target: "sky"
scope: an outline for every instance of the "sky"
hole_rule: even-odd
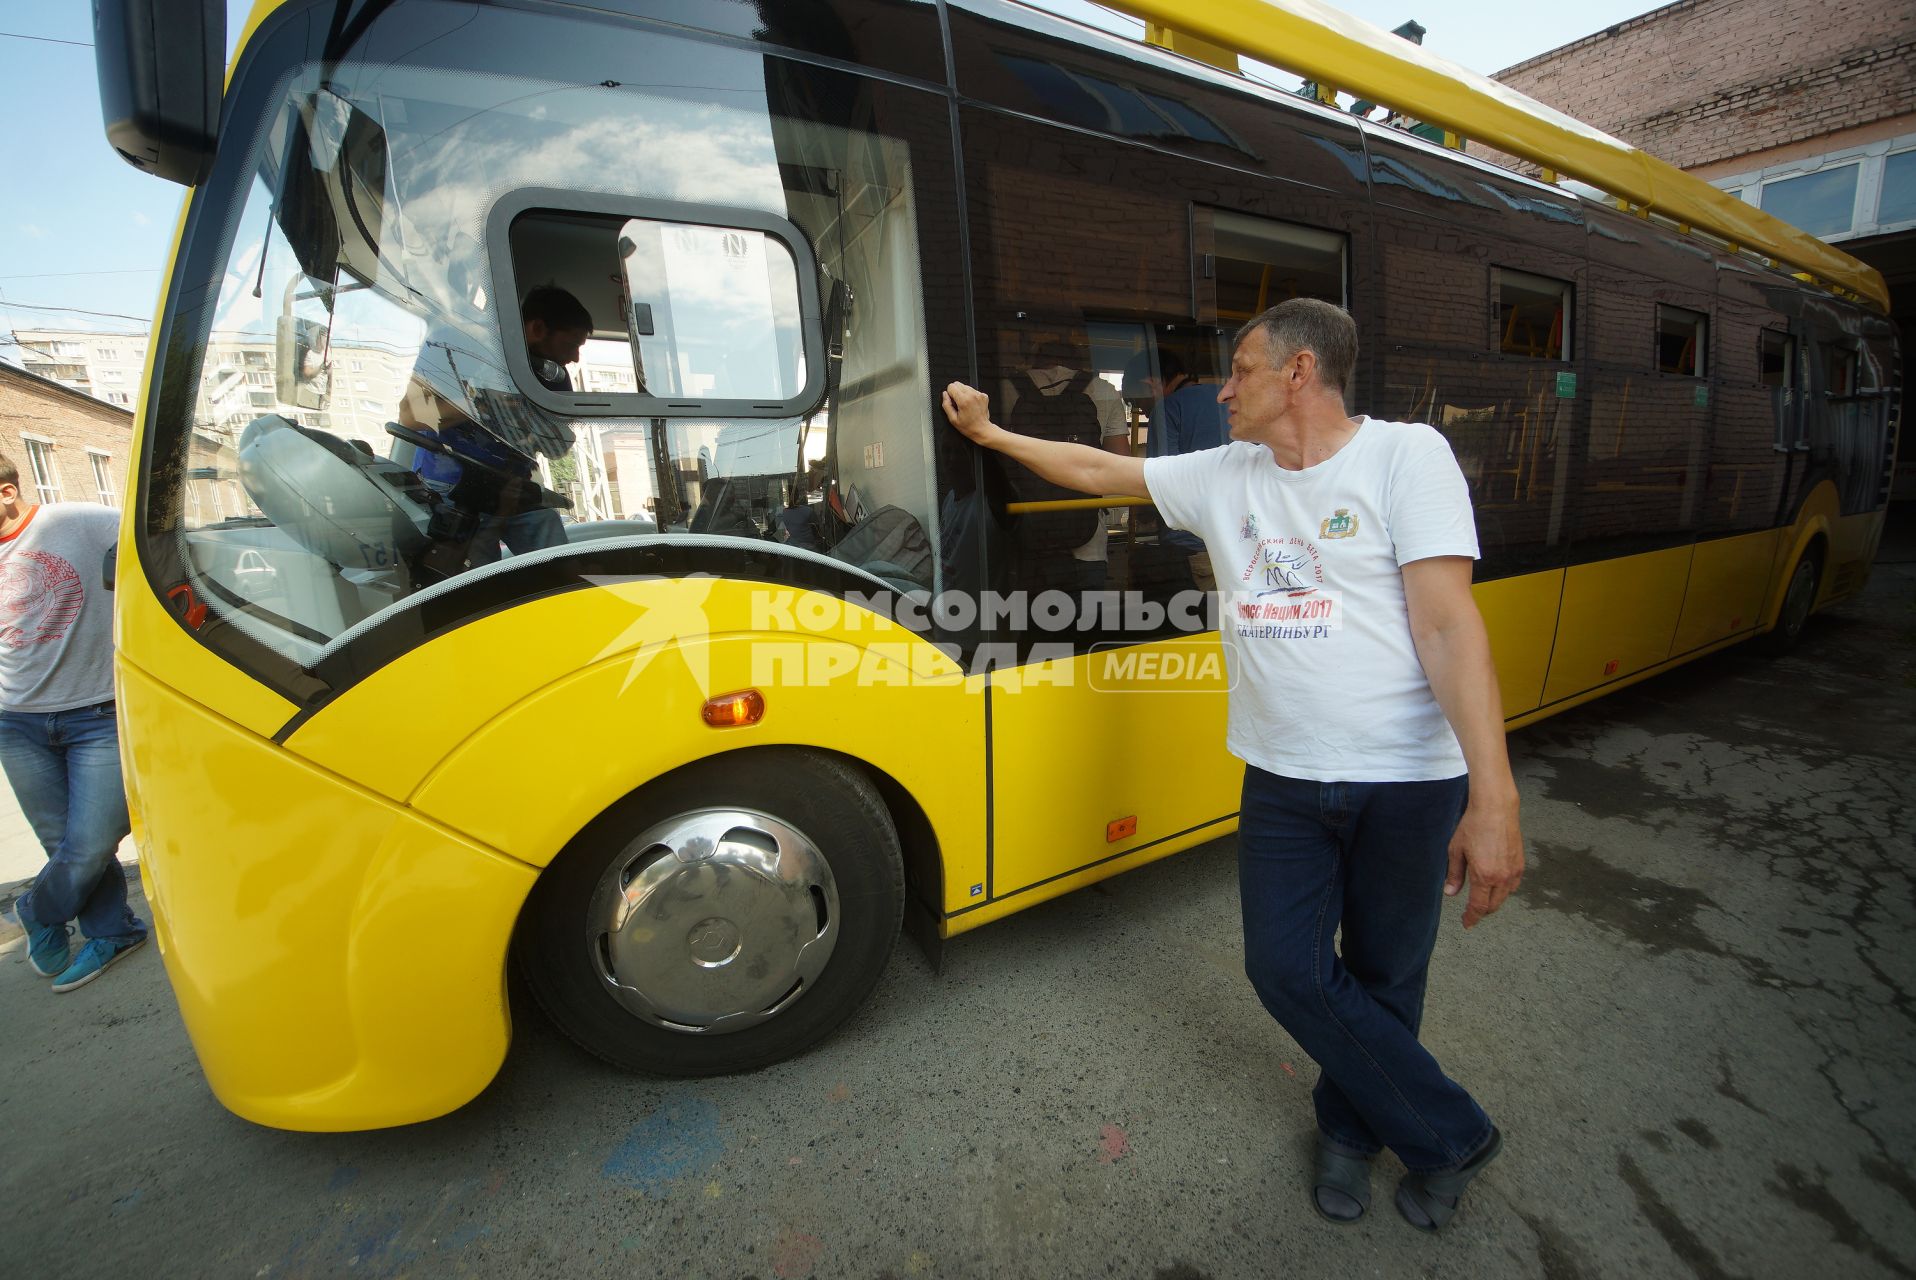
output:
[[[9,356],[8,331],[17,328],[87,328],[143,334],[151,322],[185,189],[139,172],[118,158],[105,141],[98,103],[89,3],[79,0],[50,4],[12,4],[0,9],[0,133],[0,359]],[[1656,7],[1650,0],[1590,0],[1578,5],[1539,5],[1533,0],[1344,0],[1335,7],[1387,29],[1413,18],[1426,28],[1425,49],[1486,75]],[[1142,33],[1142,23],[1078,0],[1039,0],[1039,6],[1112,31]],[[229,0],[228,48],[240,32],[252,0]]]

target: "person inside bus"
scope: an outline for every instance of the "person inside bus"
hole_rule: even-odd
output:
[[[1126,366],[1122,390],[1125,400],[1147,403],[1151,422],[1147,440],[1147,457],[1161,457],[1220,447],[1228,442],[1228,420],[1215,388],[1198,382],[1188,374],[1182,357],[1174,350],[1158,348],[1155,371],[1150,350],[1139,352]],[[1203,591],[1215,590],[1215,579],[1202,540],[1189,532],[1165,526],[1159,536],[1159,544],[1184,553],[1194,586]]]
[[[497,561],[501,544],[516,554],[565,544],[566,536],[559,512],[547,507],[516,508],[531,496],[532,463],[524,456],[503,448],[498,439],[475,424],[457,367],[463,339],[442,329],[429,338],[415,365],[413,382],[399,409],[399,423],[433,437],[454,439],[462,448],[521,476],[529,484],[502,494],[502,505],[479,528],[468,549],[467,562],[474,566]],[[531,290],[521,304],[522,335],[535,377],[549,390],[567,394],[573,389],[565,366],[576,362],[593,326],[589,312],[571,293],[551,285]],[[442,494],[450,494],[463,476],[464,466],[454,458],[419,448],[411,465],[427,486]]]
[[[1240,331],[1220,400],[1229,407],[1231,443],[1223,448],[1143,459],[1010,433],[989,420],[987,398],[959,382],[945,390],[944,413],[969,439],[1078,492],[1150,498],[1168,522],[1200,535],[1217,563],[1244,567],[1226,587],[1224,640],[1235,653],[1237,681],[1229,690],[1227,748],[1246,763],[1237,837],[1247,973],[1261,1002],[1321,1067],[1313,1096],[1317,1134],[1310,1203],[1327,1220],[1353,1222],[1370,1207],[1370,1158],[1388,1145],[1406,1165],[1395,1206],[1411,1225],[1432,1232],[1450,1220],[1468,1183],[1499,1154],[1503,1136],[1473,1096],[1450,1078],[1419,1038],[1427,974],[1445,897],[1470,886],[1462,921],[1467,930],[1498,909],[1522,879],[1524,855],[1496,672],[1470,584],[1477,543],[1467,486],[1442,435],[1430,426],[1349,416],[1341,394],[1357,355],[1356,327],[1342,307],[1302,297],[1265,311]]]
[[[1006,429],[1045,439],[1094,443],[1112,453],[1129,456],[1130,446],[1122,398],[1116,388],[1090,368],[1078,345],[1052,338],[1034,348],[1031,367],[1006,380]],[[1020,563],[1013,581],[1027,591],[1054,588],[1075,592],[1104,590],[1108,577],[1108,538],[1102,510],[1089,510],[1014,516],[1011,524]],[[1074,497],[1015,467],[1008,476],[1013,501],[1032,501]]]

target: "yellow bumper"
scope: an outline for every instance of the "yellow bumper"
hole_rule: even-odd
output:
[[[299,759],[280,747],[194,706],[122,660],[119,670],[123,754],[135,833],[159,946],[188,1031],[213,1091],[235,1113],[260,1124],[298,1130],[352,1130],[415,1122],[453,1110],[481,1092],[502,1063],[511,1032],[503,979],[511,930],[537,872]]]

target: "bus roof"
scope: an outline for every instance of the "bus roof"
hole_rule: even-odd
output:
[[[1871,266],[1628,143],[1317,0],[1097,0],[1104,6],[1374,101],[1589,184],[1652,213],[1786,263],[1836,293],[1862,298],[1887,312],[1889,298],[1883,277]]]

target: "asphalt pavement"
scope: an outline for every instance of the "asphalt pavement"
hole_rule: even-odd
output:
[[[152,947],[85,989],[57,997],[26,966],[18,938],[0,944],[0,1255],[9,1274],[228,1276],[1148,1277],[1157,1280],[1274,1276],[1910,1276],[1916,1269],[1916,1000],[1916,563],[1880,566],[1864,596],[1816,619],[1796,655],[1721,654],[1512,735],[1533,867],[1509,907],[1466,935],[1451,908],[1436,954],[1425,1038],[1504,1128],[1507,1146],[1440,1237],[1417,1234],[1389,1206],[1397,1165],[1379,1160],[1377,1206],[1350,1228],[1320,1223],[1305,1198],[1312,1066],[1258,1006],[1242,974],[1232,840],[1220,841],[955,939],[939,975],[907,941],[868,1006],[829,1042],[798,1060],[743,1077],[685,1083],[622,1075],[575,1050],[521,1000],[509,1062],[484,1095],[449,1118],[354,1136],[275,1133],[233,1118],[207,1092]]]

